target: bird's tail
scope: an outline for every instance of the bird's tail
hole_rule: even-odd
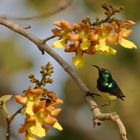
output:
[[[123,95],[124,96],[120,96],[119,98],[124,101],[125,96]]]

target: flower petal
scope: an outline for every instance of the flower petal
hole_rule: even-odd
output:
[[[107,43],[111,45],[116,45],[117,43],[118,34],[116,33],[110,33],[107,37]]]
[[[53,47],[60,48],[64,48],[66,46],[66,42],[65,41],[67,40],[63,39],[59,39],[61,40],[58,40],[52,43],[51,46]]]
[[[110,46],[104,45],[96,45],[95,47],[97,52],[99,52],[106,55],[112,55],[116,54],[116,50],[109,47]]]
[[[126,39],[122,38],[119,40],[119,44],[125,48],[131,49],[134,48],[136,49],[137,47],[134,43]]]
[[[83,38],[82,41],[81,45],[80,43],[80,47],[83,51],[84,50],[88,49],[90,45],[90,41],[86,38]]]
[[[99,40],[99,44],[95,45],[95,47],[96,51],[102,53],[106,55],[112,55],[116,54],[116,50],[115,50],[111,48],[107,45],[106,46],[106,41],[104,37],[103,39],[101,39]]]
[[[25,109],[25,113],[26,113],[32,116],[33,114],[34,116],[33,108],[34,102],[29,102],[28,100],[28,102]]]
[[[56,99],[54,103],[52,104],[55,105],[59,105],[64,103],[63,100],[59,99]]]
[[[27,101],[27,97],[19,95],[16,95],[15,98],[17,102],[23,105],[26,105]]]
[[[111,55],[115,55],[117,51],[115,49],[111,48],[109,48],[109,54]]]
[[[78,68],[82,67],[84,64],[83,57],[79,55],[75,55],[77,56],[72,57],[72,61],[74,65]]]
[[[50,125],[54,125],[57,120],[53,117],[48,114],[48,116],[44,119],[44,123],[45,122]]]
[[[37,137],[42,137],[46,136],[46,133],[44,127],[43,129],[41,125],[38,121],[35,126],[30,127],[30,132],[34,135],[39,136]]]
[[[60,114],[61,109],[59,108],[57,108],[50,113],[51,115],[51,116],[55,117],[58,116],[59,112]]]
[[[60,131],[64,130],[63,129],[61,125],[57,122],[52,126],[55,128],[59,130]]]

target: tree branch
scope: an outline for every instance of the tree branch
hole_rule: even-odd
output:
[[[91,109],[92,112],[94,116],[93,120],[93,124],[94,126],[99,125],[101,125],[101,121],[110,120],[116,124],[119,130],[120,135],[120,139],[123,140],[128,140],[126,135],[127,133],[125,127],[120,118],[119,115],[118,116],[116,112],[108,113],[101,113],[101,111],[98,107],[96,103],[92,98],[93,97],[88,97],[87,100],[90,105]]]
[[[26,20],[40,19],[45,17],[49,17],[54,15],[66,9],[72,4],[73,0],[68,0],[70,1],[63,1],[57,4],[59,5],[56,7],[59,7],[54,9],[54,10],[47,12],[37,15],[25,17],[17,17],[11,16],[5,15],[7,16],[0,16],[6,19],[15,20],[20,20],[21,21],[25,20],[28,21]]]
[[[86,93],[90,91],[83,81],[80,78],[72,67],[60,56],[51,48],[45,43],[44,44],[44,40],[39,38],[32,34],[26,31],[26,29],[21,26],[18,25],[6,19],[1,17],[0,20],[0,24],[7,27],[17,33],[23,36],[32,42],[38,47],[41,52],[45,52],[47,53],[55,59],[62,67],[73,79],[77,84],[79,88],[84,92],[82,93]],[[92,97],[88,96],[86,98],[91,108],[94,118],[93,117],[93,122],[94,126],[101,125],[101,121],[108,120],[110,120],[115,123],[118,127],[120,135],[121,140],[127,140],[126,131],[125,127],[119,117],[116,113],[101,113],[101,111]]]

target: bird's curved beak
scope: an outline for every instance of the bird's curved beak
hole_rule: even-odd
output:
[[[99,66],[95,65],[91,65],[93,66],[99,70],[100,72],[100,70]]]
[[[95,65],[91,65],[98,69],[99,75],[101,72],[101,68],[100,70],[99,66]]]

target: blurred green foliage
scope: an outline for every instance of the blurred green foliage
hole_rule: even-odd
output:
[[[26,0],[27,6],[30,8],[32,8],[39,12],[46,12],[44,13],[49,12],[52,10],[56,8],[58,8],[59,3],[63,0],[59,0],[59,2],[56,0],[50,0],[52,1],[48,0],[40,0],[42,1],[38,0]]]
[[[84,136],[83,138],[81,133],[78,133],[66,126],[64,130],[63,129],[62,133],[58,133],[58,135],[50,136],[45,139],[48,140],[46,139],[52,140],[57,140],[55,139],[60,140],[85,140],[85,138]]]
[[[15,41],[17,40],[11,39],[6,39],[4,40],[0,40],[0,79],[3,79],[0,82],[0,87],[1,95],[3,92],[3,95],[5,91],[7,92],[9,91],[10,93],[10,82],[9,84],[10,80],[10,76],[21,70],[23,70],[23,69],[31,67],[33,63],[32,64],[31,60],[25,57],[24,54],[21,53],[19,49],[18,49],[15,47],[22,44],[19,43]]]
[[[12,74],[18,71],[23,69],[24,68],[28,68],[32,66],[32,62],[24,56],[25,55],[21,53],[19,49],[18,49],[15,47],[21,44],[15,41],[17,40],[8,39],[10,40],[8,40],[0,41],[0,74],[2,74],[7,75]]]

